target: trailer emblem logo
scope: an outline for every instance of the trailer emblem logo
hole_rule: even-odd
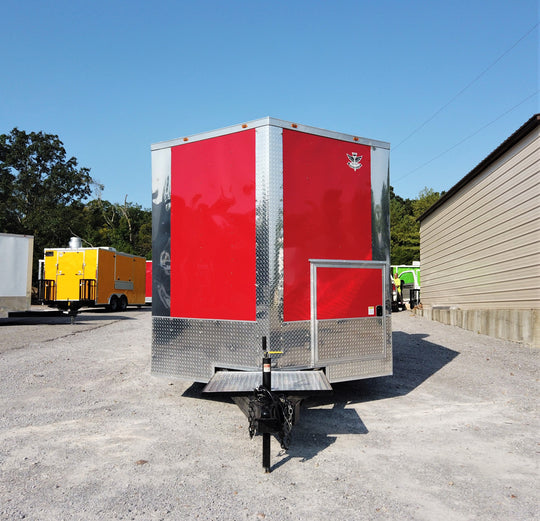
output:
[[[352,168],[355,172],[362,167],[362,165],[360,161],[362,160],[363,156],[359,156],[354,151],[351,155],[347,154],[349,161],[347,164],[350,168]]]

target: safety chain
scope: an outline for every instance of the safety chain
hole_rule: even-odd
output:
[[[282,410],[283,417],[282,430],[276,434],[277,438],[280,443],[282,449],[287,450],[289,447],[291,439],[291,433],[293,422],[294,411],[294,407],[291,401],[287,400],[283,395],[278,397]]]
[[[257,401],[257,398],[250,399],[248,411],[249,430],[250,440],[255,435],[256,431],[255,408],[255,401]],[[254,390],[255,394],[257,393],[257,390]]]

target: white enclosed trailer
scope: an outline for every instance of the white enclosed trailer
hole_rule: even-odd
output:
[[[0,318],[7,318],[11,312],[22,312],[30,310],[31,305],[32,279],[32,265],[34,240],[33,236],[0,233]]]

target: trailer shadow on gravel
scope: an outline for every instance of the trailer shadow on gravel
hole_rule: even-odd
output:
[[[403,396],[414,390],[458,356],[458,352],[425,340],[428,335],[422,334],[409,334],[398,331],[393,333],[394,374],[391,376],[332,384],[334,391],[330,396],[308,398],[304,401],[298,424],[293,428],[293,440],[286,456],[275,465],[274,469],[293,459],[307,461],[326,449],[336,441],[338,435],[346,434],[359,435],[368,434],[368,428],[352,405],[366,402]]]
[[[302,462],[308,461],[324,451],[336,442],[338,435],[350,434],[363,435],[369,432],[356,410],[351,408],[347,409],[343,403],[335,403],[333,409],[316,409],[302,408],[299,420],[293,429],[290,447],[286,451],[282,451],[283,458],[272,467],[273,471],[293,459]]]
[[[367,427],[352,405],[383,399],[394,398],[408,394],[427,380],[458,356],[459,352],[425,340],[429,335],[421,334],[410,334],[395,330],[393,334],[393,352],[394,374],[390,376],[332,384],[333,394],[322,397],[309,397],[304,400],[298,421],[293,429],[291,446],[280,461],[273,466],[273,470],[293,459],[308,461],[325,450],[335,442],[338,435],[363,435],[369,432]],[[195,383],[183,392],[183,397],[233,403],[232,399],[218,396],[208,397],[201,395],[204,384]]]
[[[458,356],[459,352],[425,340],[429,336],[425,334],[410,334],[395,330],[393,334],[393,375],[389,376],[333,384],[334,393],[330,397],[318,398],[310,398],[306,403],[306,407],[315,407],[330,403],[347,405],[391,398],[406,395],[422,384]]]

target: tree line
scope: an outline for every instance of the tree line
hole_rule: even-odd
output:
[[[120,251],[151,258],[151,211],[128,201],[126,197],[123,203],[112,203],[101,198],[103,187],[92,179],[89,168],[79,166],[76,157],[68,158],[63,144],[57,135],[40,132],[27,132],[14,128],[10,133],[0,135],[0,232],[34,235],[34,281],[37,275],[38,259],[42,258],[44,248],[67,247],[72,236],[81,237],[84,246],[110,246]]]
[[[151,211],[128,201],[127,197],[120,203],[103,200],[101,196],[103,187],[92,179],[89,168],[79,166],[76,157],[68,158],[63,144],[57,135],[40,132],[27,132],[14,128],[10,133],[0,135],[0,232],[34,235],[34,266],[37,273],[38,259],[42,258],[44,247],[67,247],[72,236],[81,237],[84,247],[109,246],[123,252],[139,255],[151,260],[152,251],[151,236]],[[426,187],[416,199],[405,199],[395,194],[391,186],[390,191],[391,264],[410,264],[415,260],[419,260],[419,226],[418,217],[442,195]]]
[[[390,219],[391,241],[390,253],[392,265],[410,265],[415,261],[420,261],[420,224],[418,220],[421,215],[436,202],[444,193],[435,192],[433,189],[427,187],[420,191],[419,196],[415,199],[405,199],[395,194],[393,187],[390,187]]]

